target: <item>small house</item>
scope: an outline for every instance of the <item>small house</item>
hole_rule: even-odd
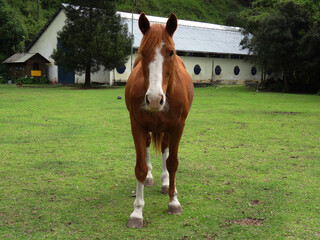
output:
[[[16,53],[2,63],[7,64],[8,69],[8,73],[11,78],[18,78],[27,76],[32,77],[38,77],[38,78],[47,76],[47,64],[51,62],[50,61],[38,53]]]

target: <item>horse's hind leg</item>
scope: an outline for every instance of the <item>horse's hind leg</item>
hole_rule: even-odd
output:
[[[170,198],[170,201],[168,205],[168,212],[169,214],[173,214],[180,215],[182,212],[182,210],[180,202],[178,201],[177,194],[178,193],[175,184],[175,177],[179,162],[178,161],[178,149],[183,129],[184,124],[183,124],[179,127],[181,128],[177,128],[170,134],[169,151],[169,156],[167,160],[167,169],[169,173],[169,185],[168,194]]]
[[[148,167],[148,171],[146,179],[144,185],[147,186],[151,186],[155,183],[154,182],[152,174],[152,165],[150,159],[150,149],[151,137],[149,132],[146,143],[146,150],[145,157],[146,163]]]
[[[168,158],[169,154],[169,139],[168,134],[165,133],[163,138],[162,141],[162,150],[161,148],[162,154],[162,165],[161,184],[161,192],[162,194],[166,194],[168,193],[169,183],[169,174],[167,170],[166,162]]]

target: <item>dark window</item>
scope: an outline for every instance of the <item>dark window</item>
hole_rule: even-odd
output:
[[[234,69],[234,74],[237,75],[240,73],[240,68],[237,66],[235,66]]]
[[[33,70],[39,70],[39,63],[33,63]]]
[[[256,67],[252,67],[251,69],[251,73],[254,77],[256,75],[257,71]]]
[[[197,75],[199,75],[201,71],[201,67],[197,64],[198,65],[195,65],[194,69],[194,73]]]
[[[215,73],[216,75],[220,75],[221,71],[222,71],[220,66],[218,64],[215,68]]]
[[[125,66],[121,66],[123,67],[116,68],[116,69],[119,74],[123,74],[125,72],[126,68]]]
[[[272,73],[271,69],[267,69],[267,74],[269,75],[273,74]]]

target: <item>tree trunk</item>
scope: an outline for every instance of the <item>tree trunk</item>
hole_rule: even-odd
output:
[[[40,2],[39,1],[41,0],[37,0],[37,20],[39,21],[40,7]]]
[[[289,85],[288,80],[285,74],[283,74],[284,89],[284,92],[287,92],[285,93],[289,92]]]
[[[88,60],[86,66],[85,78],[85,82],[84,85],[86,86],[90,86],[91,82],[91,62],[92,61]]]

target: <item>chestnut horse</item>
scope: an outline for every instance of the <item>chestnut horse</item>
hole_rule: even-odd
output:
[[[137,58],[134,64],[134,68],[127,82],[125,93],[125,97],[127,108],[130,114],[131,126],[136,152],[136,159],[135,174],[137,179],[136,198],[134,204],[134,210],[130,216],[127,227],[135,228],[139,228],[143,226],[143,216],[142,212],[144,205],[144,185],[153,185],[153,180],[151,172],[152,168],[149,156],[149,149],[151,140],[150,131],[152,134],[152,140],[156,151],[162,152],[163,165],[161,177],[162,183],[162,193],[168,193],[170,200],[168,207],[168,214],[182,214],[182,209],[177,197],[177,191],[175,187],[175,176],[178,166],[178,148],[188,113],[192,104],[194,93],[192,80],[185,67],[181,59],[176,55],[174,43],[172,37],[177,27],[177,17],[172,13],[167,21],[166,26],[159,24],[153,24],[151,27],[149,21],[143,12],[139,18],[139,27],[143,35]]]

